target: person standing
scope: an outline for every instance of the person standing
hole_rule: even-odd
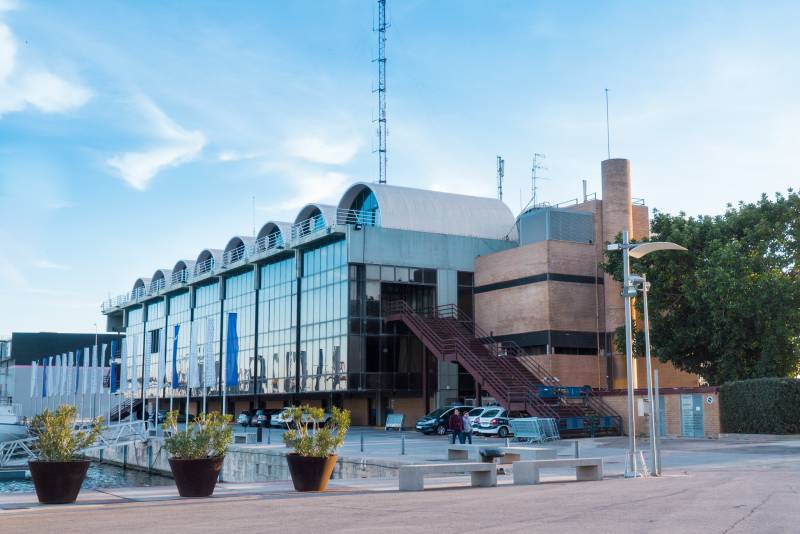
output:
[[[462,417],[463,420],[462,424],[463,428],[461,436],[460,443],[463,444],[467,441],[472,445],[472,436],[473,432],[472,425],[472,421],[469,415],[465,412]]]
[[[448,419],[448,427],[452,434],[451,437],[451,444],[455,444],[456,438],[459,438],[459,441],[461,441],[461,434],[463,430],[463,418],[461,417],[460,410],[455,409]]]

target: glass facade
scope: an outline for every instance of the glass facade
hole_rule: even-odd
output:
[[[167,321],[167,344],[166,348],[167,358],[167,380],[171,385],[172,375],[173,347],[175,335],[175,325],[179,325],[176,364],[178,374],[179,388],[173,392],[175,396],[185,396],[186,392],[189,344],[189,331],[191,319],[191,295],[189,291],[169,296],[169,313]]]
[[[157,394],[157,369],[161,338],[164,329],[165,321],[165,301],[163,300],[147,303],[146,308],[145,338],[143,344],[143,350],[148,352],[150,356],[150,367],[146,372],[148,380],[144,386],[148,396],[153,396]]]
[[[206,351],[209,350],[209,333],[212,334],[210,347],[216,367],[215,371],[215,377],[219,377],[219,365],[220,315],[220,287],[219,280],[195,289],[195,299],[194,316],[192,321],[198,349],[198,360],[200,381],[202,385],[205,371],[204,364]],[[219,393],[218,382],[216,379],[214,386],[209,389],[209,393],[215,394]],[[213,321],[213,332],[208,332],[208,319]]]
[[[129,380],[133,377],[139,377],[139,383],[141,383],[142,369],[142,360],[144,341],[143,337],[145,328],[144,319],[144,307],[138,307],[128,311],[126,336],[127,348],[128,352],[127,357],[128,376]],[[133,358],[134,354],[137,364],[136,369],[133,368]],[[139,391],[135,391],[134,394],[139,394]],[[127,386],[123,385],[124,389]]]
[[[299,391],[333,391],[347,389],[347,358],[346,349],[347,319],[347,262],[345,241],[341,240],[303,252],[303,270],[301,282],[300,313]]]
[[[223,305],[224,311],[223,321],[222,340],[223,354],[227,349],[227,338],[229,313],[237,313],[236,328],[238,340],[238,386],[227,387],[226,394],[242,394],[253,393],[253,376],[252,372],[254,364],[255,342],[256,299],[255,276],[255,270],[250,270],[225,278],[225,297]]]
[[[260,281],[258,328],[259,336],[258,349],[259,357],[257,391],[261,393],[285,393],[294,391],[295,383],[296,320],[297,312],[296,302],[297,294],[296,264],[295,256],[291,257],[260,267]]]

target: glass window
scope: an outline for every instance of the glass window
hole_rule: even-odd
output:
[[[394,267],[388,266],[380,266],[380,277],[381,281],[395,281],[394,274]]]
[[[366,265],[366,278],[370,280],[380,280],[380,266],[376,265]]]

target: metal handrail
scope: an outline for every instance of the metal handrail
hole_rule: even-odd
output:
[[[228,251],[223,254],[223,265],[226,266],[237,262],[245,259],[249,256],[248,251],[248,247],[243,244],[233,249]]]
[[[150,283],[148,290],[148,294],[151,295],[157,294],[160,291],[166,286],[166,282],[164,278],[160,278]]]
[[[194,278],[214,271],[215,267],[215,258],[211,257],[203,261],[195,264],[193,279]]]
[[[261,237],[256,240],[254,248],[254,252],[262,252],[274,249],[279,249],[284,247],[283,238],[281,232],[277,231]]]
[[[147,291],[145,286],[141,286],[134,288],[131,292],[131,300],[138,300],[145,296],[146,296]]]
[[[337,209],[337,224],[346,225],[353,225],[376,226],[380,226],[380,210],[376,209],[367,211],[367,210]]]
[[[177,271],[173,271],[171,277],[171,286],[186,283],[188,279],[188,273],[186,269],[182,269]]]
[[[292,240],[296,240],[320,231],[327,229],[327,226],[323,214],[320,213],[308,219],[299,222],[292,225],[291,234]]]

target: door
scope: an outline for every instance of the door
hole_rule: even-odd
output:
[[[683,437],[701,438],[704,437],[703,406],[703,399],[701,394],[685,394],[681,396],[681,431]]]
[[[666,414],[665,399],[663,395],[659,395],[658,404],[659,404],[659,408],[658,427],[657,432],[658,436],[663,437],[667,435],[666,428]]]

